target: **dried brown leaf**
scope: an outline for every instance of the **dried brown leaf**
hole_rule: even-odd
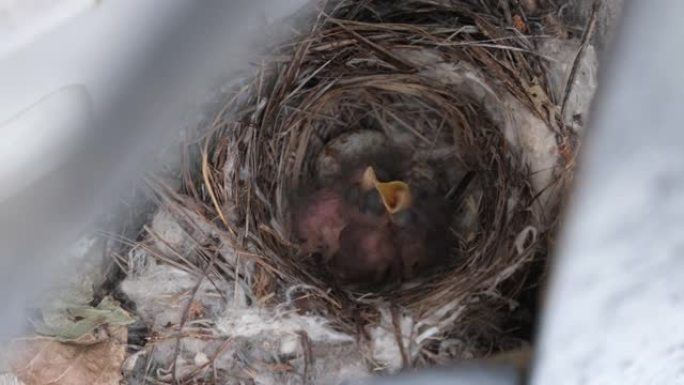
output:
[[[17,339],[11,342],[7,350],[9,365],[15,375],[26,385],[118,385],[122,379],[121,372],[121,366],[125,356],[125,349],[128,329],[124,326],[113,326],[107,329],[108,339],[98,343],[87,345],[60,342],[53,338],[39,336]]]

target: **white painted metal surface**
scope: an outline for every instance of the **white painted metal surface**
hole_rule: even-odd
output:
[[[36,304],[38,293],[60,278],[59,261],[66,247],[110,209],[122,191],[152,163],[151,154],[174,138],[191,122],[196,125],[207,102],[230,72],[248,66],[248,55],[255,50],[254,39],[262,38],[269,20],[292,14],[306,0],[287,0],[275,2],[267,0],[209,0],[200,2],[139,0],[103,0],[91,9],[73,17],[59,25],[49,22],[29,34],[31,38],[11,46],[11,54],[0,56],[0,140],[12,140],[12,154],[3,154],[6,159],[22,159],[15,169],[10,166],[3,170],[4,194],[0,202],[0,337],[16,330],[24,318],[23,310]],[[72,117],[89,114],[71,114],[65,109],[48,109],[53,116],[37,117],[36,113],[19,114],[47,96],[72,84],[91,104],[96,124],[77,117],[80,127],[74,127]],[[49,27],[50,33],[40,33],[43,27]],[[41,171],[43,161],[50,166]],[[62,138],[53,144],[50,138]]]
[[[97,5],[98,0],[0,0],[0,37],[0,57],[10,53],[20,47],[26,45],[60,25],[67,22],[74,17],[87,11]]]
[[[590,127],[578,177],[578,190],[567,213],[567,220],[551,283],[532,383],[536,385],[669,385],[684,384],[684,131],[682,124],[684,97],[684,74],[680,68],[684,38],[681,17],[684,12],[684,3],[677,0],[655,2],[635,1],[626,3],[623,23],[616,36],[615,50],[601,77],[600,95]]]

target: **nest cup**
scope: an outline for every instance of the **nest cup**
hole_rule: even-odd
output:
[[[517,129],[505,112],[514,105],[550,127],[558,127],[557,116],[543,112],[538,94],[548,95],[543,62],[533,51],[531,41],[509,23],[511,9],[501,8],[498,1],[438,3],[428,2],[341,1],[327,4],[307,30],[288,43],[272,48],[250,80],[238,87],[201,144],[201,179],[190,182],[184,190],[204,202],[204,215],[219,224],[238,257],[254,262],[248,281],[260,304],[288,306],[299,312],[311,312],[327,318],[336,329],[356,335],[360,341],[371,339],[366,328],[382,323],[383,314],[399,312],[438,330],[435,335],[416,341],[418,354],[402,354],[406,365],[430,364],[443,348],[438,341],[454,337],[467,343],[471,357],[516,347],[521,341],[503,329],[530,321],[514,321],[521,291],[538,280],[532,262],[543,260],[555,219],[556,204],[540,204],[539,199],[548,191],[535,187],[527,158],[516,139]],[[434,183],[438,191],[459,201],[451,221],[449,262],[435,271],[398,286],[370,293],[344,289],[331,282],[314,258],[301,252],[292,233],[292,195],[306,188],[315,188],[335,176],[340,164],[385,147],[422,166],[426,183]]]

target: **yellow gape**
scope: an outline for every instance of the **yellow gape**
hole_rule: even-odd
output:
[[[389,213],[393,214],[410,206],[412,197],[409,186],[405,182],[399,181],[380,182],[377,178],[375,172],[372,167],[369,166],[365,171],[362,180],[362,187],[368,187],[373,186],[379,193],[384,206]]]

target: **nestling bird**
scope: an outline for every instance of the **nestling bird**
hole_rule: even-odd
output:
[[[399,203],[391,212],[391,225],[403,267],[402,271],[404,279],[409,279],[423,271],[446,261],[448,256],[449,248],[449,218],[452,210],[449,204],[440,196],[431,194],[418,188],[413,188],[406,194],[410,196]]]
[[[330,268],[337,278],[343,283],[357,283],[374,284],[397,280],[401,273],[401,262],[398,256],[398,251],[389,227],[375,227],[361,224],[346,226],[340,234],[340,251],[330,259]]]
[[[376,170],[383,176],[390,175],[384,170],[392,169],[397,162],[393,157],[383,154],[356,162],[346,164],[339,177],[336,181],[313,192],[300,192],[299,196],[293,203],[295,232],[302,244],[304,251],[310,253],[320,253],[325,257],[329,257],[335,254],[339,247],[339,234],[348,222],[378,226],[386,224],[388,220],[381,198],[374,185],[377,181]],[[375,165],[369,171],[369,164]]]
[[[296,232],[302,243],[304,251],[310,253],[319,253],[327,257],[335,254],[339,248],[339,237],[342,230],[347,224],[347,220],[344,213],[347,208],[343,207],[345,205],[341,195],[335,189],[327,188],[316,191],[301,206],[296,209],[295,226],[296,224]]]
[[[411,278],[420,270],[434,263],[440,255],[446,255],[445,247],[449,213],[441,203],[443,199],[399,180],[388,180],[398,172],[367,164],[349,170],[332,186],[322,188],[309,195],[295,211],[296,231],[305,252],[320,253],[327,262],[331,272],[341,283],[370,285]]]

